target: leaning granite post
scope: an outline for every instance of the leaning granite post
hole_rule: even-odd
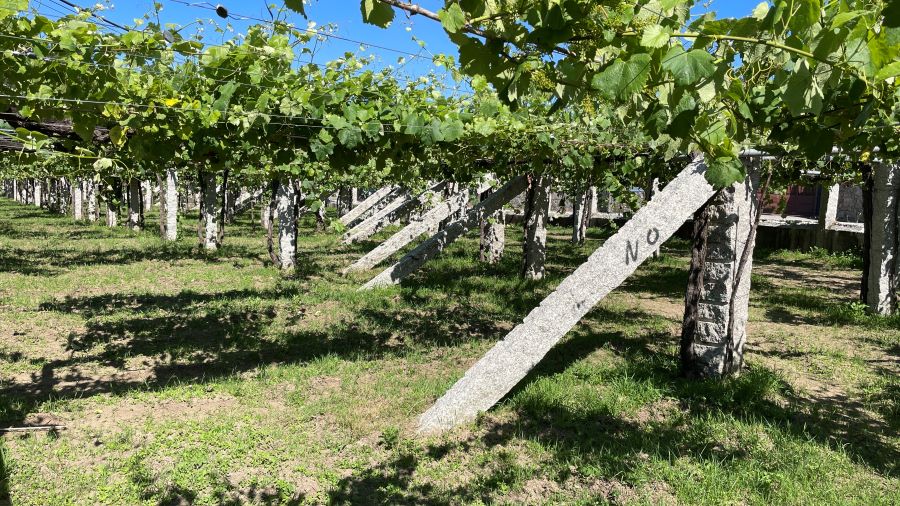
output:
[[[893,314],[897,307],[897,300],[895,282],[898,276],[898,239],[897,235],[898,219],[898,206],[900,206],[900,166],[875,161],[872,165],[872,213],[869,251],[864,253],[868,255],[869,265],[866,296],[866,303],[874,313],[885,315]]]
[[[749,168],[746,179],[720,191],[707,204],[701,215],[695,218],[695,236],[681,338],[681,362],[684,375],[695,378],[719,377],[739,372],[743,364],[743,348],[746,337],[754,239],[752,231],[758,209],[758,173],[754,165]]]
[[[441,182],[430,187],[426,190],[414,196],[405,192],[382,209],[361,222],[343,236],[342,240],[343,244],[350,244],[367,239],[389,225],[398,221],[416,206],[427,202],[431,197],[433,193],[441,192],[447,183]]]
[[[716,192],[705,179],[706,165],[701,158],[696,158],[672,182],[601,246],[571,275],[500,342],[466,372],[454,386],[419,418],[419,432],[429,432],[447,429],[474,419],[478,413],[489,409],[525,377],[528,373],[571,328],[602,299],[632,274],[648,257],[659,243],[671,237],[685,221]]]
[[[466,188],[433,207],[419,218],[409,224],[344,270],[344,273],[367,270],[374,267],[410,243],[418,237],[436,229],[439,223],[459,210],[467,206],[469,198],[469,192]]]
[[[365,199],[348,212],[338,219],[343,225],[348,226],[353,225],[371,211],[383,200],[389,198],[394,194],[394,198],[399,197],[398,187],[394,186],[387,186],[379,189]]]
[[[429,260],[439,254],[447,247],[470,230],[479,226],[483,220],[497,212],[504,205],[524,191],[527,186],[527,179],[523,176],[518,176],[493,193],[487,198],[466,213],[464,204],[458,207],[465,212],[464,217],[449,224],[426,241],[407,254],[396,263],[382,272],[363,286],[363,290],[399,283],[403,279],[417,270]],[[464,191],[459,194],[468,193]]]

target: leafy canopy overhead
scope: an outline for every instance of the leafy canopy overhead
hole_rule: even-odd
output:
[[[534,0],[447,0],[437,13],[401,0],[363,0],[363,11],[368,21],[376,10],[381,21],[390,18],[386,6],[439,21],[458,47],[462,70],[490,81],[502,99],[515,106],[536,89],[552,81],[554,110],[595,95],[654,138],[661,140],[669,155],[699,149],[712,161],[710,179],[721,186],[744,176],[736,157],[742,147],[750,145],[779,145],[781,150],[815,159],[828,153],[834,145],[865,152],[878,145],[886,152],[897,152],[896,137],[900,43],[900,2],[885,0],[781,0],[760,3],[748,17],[719,19],[712,13],[691,19],[693,0]]]

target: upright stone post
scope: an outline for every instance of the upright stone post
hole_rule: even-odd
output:
[[[73,217],[76,221],[80,221],[84,219],[83,212],[83,183],[80,179],[76,179],[72,186]]]
[[[548,176],[542,176],[532,175],[528,189],[526,190],[523,251],[522,278],[538,281],[543,278],[545,273],[547,222],[549,218],[550,204],[549,192],[550,188],[550,180]]]
[[[88,222],[94,223],[99,220],[99,214],[97,198],[97,184],[92,178],[85,181],[86,191],[87,213]]]
[[[481,233],[480,238],[479,251],[480,261],[493,265],[499,263],[502,258],[505,247],[505,212],[503,207],[481,219],[480,228]],[[494,190],[490,188],[481,194],[480,199],[482,203],[491,196]]]
[[[113,202],[111,198],[107,199],[106,223],[107,227],[112,228],[116,227],[118,224],[118,205]]]
[[[130,178],[128,185],[128,227],[134,231],[141,231],[143,227],[143,218],[142,207],[143,203],[142,184],[140,180],[136,178]]]
[[[153,201],[153,191],[154,191],[152,183],[149,179],[141,183],[144,199],[143,205],[144,210],[148,210],[152,209]]]
[[[214,251],[218,249],[218,233],[217,204],[216,177],[215,172],[208,171],[201,172],[202,183],[202,213],[204,226],[203,231],[203,248],[208,251]]]
[[[747,179],[720,191],[695,215],[695,234],[689,282],[686,298],[681,341],[682,372],[689,377],[717,377],[738,373],[743,365],[743,348],[746,336],[754,238],[751,233],[756,218],[758,203],[757,193],[759,177],[755,164],[748,168]]]
[[[872,312],[883,315],[893,314],[897,310],[896,282],[900,266],[897,261],[898,253],[898,205],[900,205],[900,166],[875,161],[872,165],[872,193],[871,197],[872,213],[868,259],[869,264],[866,295],[866,303]]]
[[[583,244],[585,240],[584,216],[586,209],[586,193],[580,193],[573,196],[572,203],[572,242],[575,244]]]
[[[177,172],[175,168],[167,168],[164,193],[164,202],[163,206],[166,214],[165,219],[165,240],[170,241],[177,241],[178,201]]]
[[[296,189],[293,181],[284,178],[278,188],[276,199],[277,217],[279,225],[279,234],[278,238],[280,266],[282,270],[289,270],[295,268],[296,255],[297,218],[296,213]]]
[[[46,181],[43,179],[39,179],[36,183],[36,187],[35,191],[36,195],[36,203],[35,205],[42,208],[47,207],[48,203],[47,201],[49,190],[48,192]]]

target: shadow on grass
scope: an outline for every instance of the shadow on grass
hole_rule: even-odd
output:
[[[9,487],[9,473],[6,461],[6,452],[1,440],[0,442],[0,506],[12,506]]]
[[[415,448],[399,449],[389,458],[341,480],[330,496],[337,503],[416,504],[495,503],[497,490],[507,490],[533,475],[526,469],[518,473],[515,461],[493,465],[485,475],[437,494],[432,485],[414,479],[418,474],[435,468],[435,462],[478,448],[500,448],[523,440],[539,442],[551,455],[542,471],[550,480],[561,484],[578,473],[576,466],[562,465],[571,462],[590,469],[594,476],[631,477],[647,459],[664,461],[682,457],[711,464],[761,458],[739,443],[725,444],[708,424],[711,417],[764,426],[800,443],[812,440],[824,447],[834,447],[837,440],[851,459],[872,467],[884,476],[897,476],[900,456],[894,447],[881,441],[894,433],[892,428],[872,418],[845,399],[800,396],[774,372],[763,368],[749,368],[741,376],[723,381],[690,381],[679,377],[676,359],[658,353],[656,342],[675,339],[669,334],[650,333],[635,339],[616,332],[599,334],[579,333],[557,346],[502,403],[513,411],[512,416],[485,416],[469,436],[427,446],[424,452]],[[601,348],[607,348],[626,359],[621,366],[605,373],[660,391],[664,399],[673,399],[679,407],[668,418],[644,420],[639,416],[622,416],[605,404],[554,399],[528,390],[530,384],[565,372],[569,366]],[[765,497],[769,483],[743,483],[747,488],[757,488]],[[615,315],[600,313],[596,317],[652,318],[632,313]]]

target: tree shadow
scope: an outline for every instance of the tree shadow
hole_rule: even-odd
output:
[[[1,440],[0,443],[0,506],[12,506],[12,502],[9,487],[9,469],[6,462],[6,452]]]
[[[497,448],[523,441],[538,441],[556,463],[577,462],[603,476],[630,476],[647,458],[665,460],[684,457],[700,462],[730,462],[753,458],[748,449],[738,444],[723,443],[714,432],[696,428],[711,416],[733,417],[738,422],[763,425],[798,441],[813,440],[822,446],[834,447],[836,441],[851,458],[889,477],[897,476],[900,456],[894,447],[883,440],[895,434],[893,427],[872,418],[853,401],[842,398],[799,395],[776,372],[760,367],[750,367],[737,377],[723,380],[694,381],[680,378],[676,359],[659,353],[659,347],[673,343],[674,335],[650,332],[636,338],[617,332],[600,333],[578,332],[555,347],[501,403],[510,416],[485,415],[475,428],[461,432],[462,436],[427,445],[423,450],[399,449],[389,458],[341,480],[330,496],[334,502],[388,504],[496,503],[496,490],[508,489],[516,480],[510,464],[500,464],[478,479],[438,493],[432,485],[412,478],[457,451],[469,454],[473,448]],[[565,372],[572,364],[602,348],[610,350],[625,359],[620,367],[609,374],[627,376],[630,380],[652,386],[678,406],[667,418],[643,420],[638,416],[623,416],[601,403],[586,406],[581,403],[553,402],[540,395],[526,395],[530,383]],[[592,318],[651,318],[655,316],[630,310],[621,313],[598,311]],[[568,480],[567,471],[549,478],[559,483]]]

